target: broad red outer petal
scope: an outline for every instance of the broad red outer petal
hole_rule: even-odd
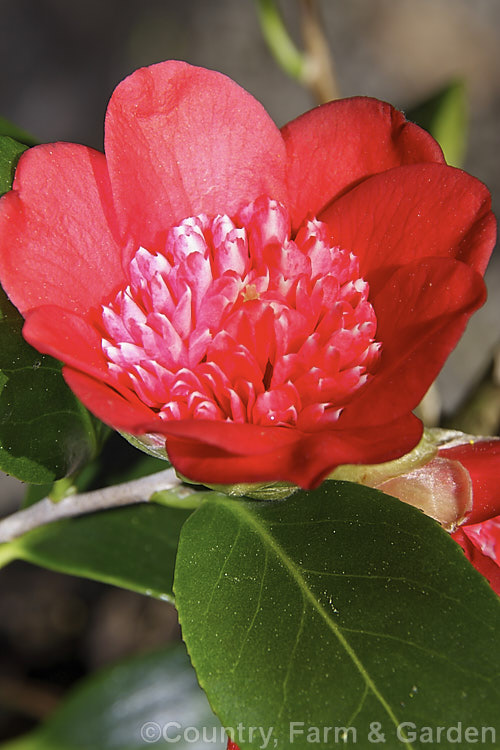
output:
[[[282,128],[282,134],[286,144],[289,163],[288,174],[292,223],[296,229],[310,211],[316,215],[335,197],[361,180],[400,165],[427,162],[444,162],[443,154],[438,144],[428,133],[412,123],[407,122],[403,114],[390,105],[371,98],[356,97],[332,102],[316,108],[302,115]]]
[[[465,527],[460,527],[451,535],[454,539],[462,548],[467,558],[476,569],[480,573],[486,578],[495,592],[500,596],[500,567],[492,558],[482,552],[480,548],[467,535]]]
[[[96,329],[82,317],[74,313],[59,307],[47,305],[28,312],[23,329],[23,336],[31,345],[44,354],[48,354],[77,369],[101,379],[108,376],[107,364],[102,352],[101,339]]]
[[[166,421],[158,417],[131,392],[124,397],[108,384],[71,367],[67,367],[62,370],[67,383],[84,404],[100,419],[113,427],[138,435],[154,432],[187,442],[196,452],[200,443],[204,445],[206,451],[225,452],[233,448],[247,458],[249,450],[254,463],[260,462],[262,456],[297,442],[301,435],[296,431],[279,428],[262,428],[256,425],[199,420]]]
[[[310,435],[301,447],[300,457],[309,474],[309,483],[305,488],[312,488],[318,485],[336,466],[344,464],[375,464],[395,459],[409,452],[421,439],[423,428],[422,423],[411,412],[392,422],[381,423],[373,427],[365,424],[361,420],[351,429],[338,429]],[[295,478],[296,483],[305,486]],[[292,472],[296,472],[293,465]]]
[[[367,428],[306,434],[290,429],[214,421],[194,420],[166,421],[158,418],[131,393],[126,398],[104,382],[67,366],[63,371],[66,381],[78,397],[95,415],[108,424],[136,435],[154,433],[166,435],[168,455],[177,470],[192,480],[207,483],[255,482],[273,480],[289,480],[307,489],[316,486],[336,465],[344,463],[374,463],[393,459],[410,450],[419,440],[422,430],[421,422],[409,413],[396,423]]]
[[[63,374],[68,385],[89,410],[102,420],[116,429],[125,429],[136,434],[140,432],[139,425],[154,420],[155,414],[130,390],[124,388],[121,394],[116,386],[108,385],[109,374],[106,361],[102,352],[101,339],[95,328],[83,318],[58,307],[45,306],[29,312],[23,330],[23,334],[27,341],[43,353],[49,354],[64,362]]]
[[[153,426],[151,432],[155,431],[154,414],[136,395],[127,390],[127,397],[125,397],[105,382],[97,379],[71,367],[63,367],[63,375],[70,388],[88,409],[102,421],[115,429],[119,429],[134,434],[141,434],[139,426],[150,419]],[[157,422],[161,424],[160,417]]]
[[[371,295],[376,294],[390,275],[399,267],[418,259],[432,256],[455,257],[483,274],[496,240],[496,221],[491,209],[491,197],[487,188],[476,179],[459,170],[441,164],[426,164],[400,167],[368,179],[334,202],[320,217],[330,225],[335,243],[353,253],[359,258],[361,275],[370,285]]]
[[[345,463],[375,463],[395,458],[408,451],[418,442],[422,431],[421,422],[410,414],[394,424],[378,426],[374,428],[321,432],[307,435],[295,430],[283,430],[279,428],[265,428],[267,435],[260,442],[256,441],[252,430],[240,431],[230,429],[237,426],[220,422],[199,424],[184,422],[186,427],[182,436],[183,423],[165,423],[160,432],[167,435],[167,452],[172,463],[182,474],[195,481],[211,483],[255,482],[276,480],[291,481],[306,489],[310,489],[318,485],[337,465]],[[238,425],[242,428],[255,426]]]
[[[113,212],[109,180],[103,154],[83,146],[59,143],[35,147],[24,153],[18,165],[12,191],[0,200],[0,277],[4,288],[11,300],[23,314],[29,309],[51,303],[76,312],[82,312],[97,304],[115,287],[123,282],[120,248],[115,241]]]
[[[462,263],[449,258],[429,258],[412,263],[396,271],[383,288],[371,301],[377,316],[377,340],[382,342],[382,353],[379,368],[372,379],[345,409],[339,420],[339,427],[352,427],[360,424],[371,425],[393,420],[416,407],[435,378],[460,337],[471,314],[484,302],[486,295],[484,282],[480,274]]]
[[[473,490],[473,508],[467,519],[466,524],[476,524],[500,515],[500,439],[478,439],[471,443],[466,443],[448,448],[439,449],[439,455],[460,462],[468,472],[471,478]]]
[[[151,248],[160,242],[162,233],[170,226],[199,213],[232,215],[243,205],[264,194],[286,203],[285,168],[286,157],[284,144],[279,131],[261,105],[253,97],[224,75],[176,61],[169,61],[138,70],[117,86],[109,104],[106,120],[105,148],[121,229],[142,244]]]
[[[156,424],[156,430],[169,437],[194,443],[201,443],[206,446],[239,456],[261,456],[282,448],[288,448],[296,445],[304,434],[297,430],[279,427],[263,427],[254,424],[229,422],[218,420],[161,420],[159,428]],[[144,424],[142,428],[142,432],[152,431],[152,425]]]

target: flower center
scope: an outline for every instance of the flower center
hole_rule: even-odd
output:
[[[161,418],[226,420],[264,425],[295,426],[304,431],[314,431],[335,422],[350,399],[368,381],[380,358],[380,344],[375,341],[376,317],[368,298],[368,284],[360,278],[357,257],[333,244],[328,226],[314,218],[306,221],[292,241],[287,212],[282,205],[263,196],[243,209],[236,218],[198,216],[189,218],[169,230],[163,252],[154,253],[140,246],[129,265],[129,284],[103,307],[99,327],[111,380],[120,391],[131,390]]]

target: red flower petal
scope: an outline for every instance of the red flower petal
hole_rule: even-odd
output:
[[[166,229],[186,218],[201,213],[234,215],[240,207],[262,194],[286,201],[285,174],[285,148],[279,131],[260,104],[230,79],[218,73],[173,61],[138,70],[116,87],[107,111],[105,148],[121,230],[149,249],[156,248]]]
[[[463,263],[447,258],[428,258],[423,261],[410,264],[396,271],[385,286],[371,301],[376,312],[378,325],[376,337],[382,344],[382,356],[379,370],[363,390],[346,408],[339,420],[339,427],[351,427],[357,424],[372,425],[394,420],[416,407],[434,379],[462,333],[469,317],[484,301],[486,292],[482,277]]]
[[[193,480],[208,483],[258,482],[276,480],[291,481],[306,489],[316,487],[336,465],[346,463],[374,463],[395,458],[408,451],[418,442],[422,429],[420,422],[410,413],[396,423],[369,428],[323,432],[307,435],[296,430],[270,427],[263,428],[259,437],[255,425],[214,422],[165,422],[156,429],[167,436],[167,451],[172,462],[179,472]]]
[[[139,434],[141,424],[154,420],[154,412],[150,409],[129,389],[124,389],[125,396],[121,395],[115,388],[108,384],[110,377],[106,361],[102,355],[101,339],[96,330],[84,319],[63,309],[49,306],[45,306],[29,312],[23,330],[23,334],[26,340],[42,352],[62,360],[67,366],[63,368],[63,374],[69,386],[82,402],[100,419],[116,429],[121,429]]]
[[[496,233],[496,220],[491,211],[491,198],[488,190],[481,182],[463,172],[444,165],[429,164],[400,167],[368,179],[337,200],[322,214],[321,219],[330,225],[336,243],[354,253],[359,259],[361,276],[370,283],[371,295],[376,294],[394,270],[417,259],[431,256],[454,257],[483,273],[495,243]]]
[[[312,488],[318,485],[336,466],[349,463],[374,464],[395,459],[408,452],[419,442],[422,434],[422,423],[410,412],[394,422],[382,423],[372,427],[364,424],[361,419],[352,429],[340,427],[327,432],[308,435],[301,446],[300,458],[304,465],[291,466],[291,479],[304,488]],[[308,485],[301,481],[301,475],[308,472]]]
[[[334,466],[344,463],[374,463],[395,458],[408,451],[419,441],[422,428],[420,422],[410,413],[396,423],[380,425],[376,427],[305,434],[292,429],[217,421],[195,420],[166,421],[154,418],[153,413],[129,391],[126,399],[104,382],[66,366],[63,371],[66,381],[75,393],[100,419],[116,428],[136,434],[156,433],[166,435],[168,455],[177,470],[192,480],[207,483],[259,482],[278,479],[291,481],[307,489],[318,485]]]
[[[487,555],[483,553],[475,538],[471,539],[467,534],[467,527],[461,527],[451,535],[455,540],[463,549],[467,558],[472,564],[489,582],[494,591],[500,596],[500,568],[497,562]]]
[[[444,162],[442,151],[434,139],[425,131],[413,124],[406,121],[404,115],[389,105],[374,99],[360,97],[332,102],[305,113],[282,128],[282,134],[286,144],[289,162],[289,190],[292,203],[290,205],[293,227],[297,228],[309,212],[317,214],[336,196],[366,177],[405,164],[428,162]]]
[[[104,382],[89,376],[83,372],[69,367],[63,367],[64,378],[71,389],[82,402],[97,417],[114,428],[135,434],[141,434],[140,425],[153,419],[153,412],[134,394],[128,390],[126,398]],[[159,417],[157,421],[161,424]],[[153,426],[151,432],[155,431]]]
[[[439,455],[460,462],[470,474],[473,488],[473,508],[465,523],[469,524],[476,524],[487,520],[500,514],[500,488],[499,484],[500,470],[500,439],[477,439],[477,440],[448,448],[439,449]]]
[[[212,449],[234,455],[235,457],[262,456],[278,450],[288,451],[296,445],[304,435],[297,430],[271,426],[262,426],[250,423],[239,423],[216,420],[189,420],[169,421],[163,420],[158,424],[142,425],[142,431],[147,432],[155,429],[168,437],[169,443],[171,439],[191,441],[202,444],[208,451]]]
[[[12,191],[1,199],[0,222],[0,274],[4,288],[14,304],[23,313],[32,308],[47,304],[53,304],[77,312],[84,312],[123,281],[120,250],[113,236],[114,219],[105,159],[102,154],[82,146],[61,143],[31,148],[20,158]]]
[[[69,365],[100,379],[106,379],[108,375],[107,363],[102,353],[101,338],[95,328],[82,317],[60,307],[46,305],[28,312],[23,329],[23,337],[40,352],[51,355]]]

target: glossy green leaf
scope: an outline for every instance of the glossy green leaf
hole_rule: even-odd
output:
[[[198,686],[194,672],[182,647],[172,647],[137,657],[106,670],[80,684],[43,727],[27,736],[1,746],[3,750],[143,750],[148,746],[165,748],[171,745],[179,750],[221,750],[225,749],[224,733],[211,711],[205,696]],[[162,738],[162,733],[172,741],[167,744]]]
[[[0,196],[10,190],[14,176],[16,166],[20,156],[27,148],[27,146],[18,142],[12,138],[4,135],[0,135]]]
[[[24,481],[32,483],[48,483],[73,473],[88,462],[98,451],[107,429],[86,410],[66,385],[61,374],[61,364],[52,358],[39,353],[25,342],[21,333],[23,319],[0,288],[0,469]]]
[[[179,508],[171,508],[145,503],[111,510],[47,524],[23,535],[13,541],[0,545],[0,566],[18,558],[60,572],[89,578],[167,600],[172,599],[172,585],[176,551],[181,528],[191,511]]]
[[[422,103],[406,113],[407,118],[427,130],[440,144],[448,164],[458,167],[462,166],[465,155],[467,141],[468,119],[467,99],[465,85],[462,81],[454,81]]]
[[[468,564],[460,548],[436,523],[413,508],[367,487],[343,482],[327,482],[311,493],[301,492],[284,501],[265,503],[212,497],[189,518],[181,533],[174,588],[182,629],[199,680],[222,724],[271,728],[280,747],[310,750],[307,727],[334,727],[319,747],[338,747],[343,727],[347,729],[346,741],[370,748],[369,730],[380,728],[387,748],[425,748],[436,745],[412,739],[407,722],[429,726],[493,727],[499,740],[500,654],[498,647],[500,603],[484,579]],[[240,748],[260,748],[262,739],[244,737]],[[441,738],[439,747],[458,747]],[[499,747],[490,740],[481,747]],[[297,730],[291,743],[290,726]]]

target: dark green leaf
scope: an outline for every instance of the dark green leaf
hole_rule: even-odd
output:
[[[441,146],[448,164],[458,167],[462,165],[465,154],[467,141],[468,119],[467,101],[465,85],[462,81],[455,81],[447,86],[431,97],[406,113],[407,118],[411,121],[416,123],[431,133]]]
[[[413,508],[369,488],[342,482],[327,482],[315,492],[301,492],[282,502],[260,503],[213,496],[190,517],[181,533],[174,588],[182,629],[199,680],[222,724],[271,727],[280,747],[289,747],[290,722],[304,722],[292,745],[299,750],[311,750],[307,727],[351,727],[348,742],[356,732],[358,747],[370,747],[370,724],[376,722],[386,737],[385,748],[427,748],[426,741],[398,739],[395,729],[405,721],[427,726],[494,727],[499,738],[500,602],[483,578],[468,564],[460,548],[436,523]],[[335,747],[342,743],[334,729],[320,747]],[[262,740],[245,737],[241,748],[259,748]],[[481,747],[499,747],[491,739]],[[438,747],[452,746],[442,737]]]
[[[8,136],[27,146],[32,146],[37,145],[38,141],[29,133],[0,115],[0,136]]]
[[[27,146],[16,141],[11,137],[0,135],[0,196],[10,190],[14,176],[16,166],[20,156],[27,148]]]
[[[54,486],[54,483],[49,483],[47,484],[36,484],[28,485],[25,495],[22,501],[21,508],[26,508],[38,502],[49,495]]]
[[[88,491],[130,481],[166,469],[166,462],[149,456],[135,449],[116,432],[112,432],[98,455],[71,479],[74,491],[81,492]],[[55,490],[56,496],[60,494],[57,486],[69,480],[60,480],[60,482],[43,485],[30,485],[23,501],[22,507],[27,507],[50,495],[53,499]]]
[[[175,747],[179,750],[221,750],[225,748],[224,733],[196,682],[196,678],[183,648],[173,647],[141,656],[115,666],[80,684],[44,726],[30,735],[2,746],[2,750],[143,750],[147,747]],[[172,741],[168,744],[162,739],[162,732]],[[201,741],[193,742],[197,732]]]
[[[25,342],[21,333],[23,320],[0,288],[0,469],[24,481],[32,483],[47,483],[73,473],[92,458],[98,451],[107,428],[91,416],[66,385],[61,374],[61,364],[52,358],[39,353]]]
[[[169,508],[152,504],[139,504],[48,524],[34,530],[11,542],[0,545],[0,566],[18,558],[60,572],[89,578],[167,600],[172,599],[172,583],[176,551],[181,528],[191,511],[178,508]]]

